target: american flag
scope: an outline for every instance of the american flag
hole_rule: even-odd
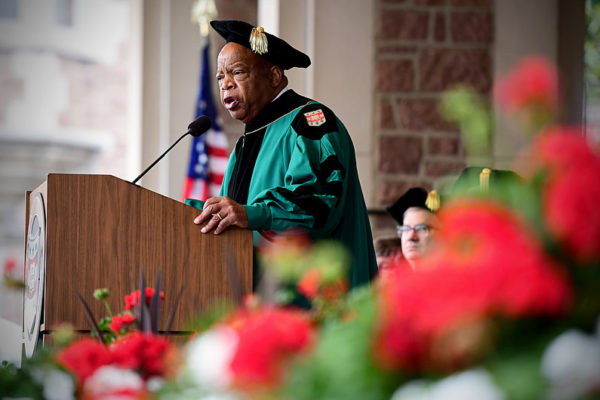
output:
[[[217,122],[217,116],[211,90],[211,77],[209,65],[209,45],[208,39],[203,49],[201,63],[199,88],[196,107],[196,117],[203,115],[209,116],[213,127],[204,135],[194,138],[192,147],[187,176],[184,184],[183,199],[190,198],[202,200],[218,195],[228,160],[228,147],[226,135],[221,129]]]

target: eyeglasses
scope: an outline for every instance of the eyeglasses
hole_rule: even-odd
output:
[[[420,236],[424,236],[428,235],[433,228],[430,226],[426,224],[418,224],[413,227],[405,225],[397,226],[397,230],[398,234],[402,235],[405,234],[409,234],[412,230],[416,234]]]

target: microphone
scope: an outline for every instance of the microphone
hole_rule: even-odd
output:
[[[137,177],[130,183],[134,184],[141,178],[173,148],[180,141],[187,135],[190,134],[194,137],[199,137],[210,129],[212,124],[208,116],[202,115],[196,119],[188,125],[188,131],[185,133],[176,141],[159,157],[150,165]]]

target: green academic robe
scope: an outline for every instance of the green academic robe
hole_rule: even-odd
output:
[[[351,139],[345,127],[332,111],[325,106],[288,90],[266,107],[253,121],[246,125],[244,134],[239,140],[230,158],[221,189],[221,195],[230,197],[244,205],[248,217],[249,229],[254,230],[254,245],[258,246],[263,235],[270,231],[281,232],[291,228],[301,228],[314,240],[333,238],[343,243],[351,253],[353,261],[349,274],[349,280],[352,287],[368,282],[377,274],[377,268],[370,225],[356,167],[355,152]]]

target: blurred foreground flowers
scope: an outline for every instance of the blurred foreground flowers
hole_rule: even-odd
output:
[[[141,301],[139,291],[126,298],[126,311],[101,320],[100,328],[108,345],[88,338],[54,348],[39,361],[25,364],[21,371],[9,366],[0,369],[0,387],[13,397],[20,395],[16,383],[29,379],[37,390],[30,398],[139,399],[261,399],[274,398],[297,399],[591,399],[600,397],[600,206],[600,158],[578,128],[553,125],[559,94],[555,69],[540,57],[526,60],[497,85],[496,96],[500,107],[514,117],[532,141],[524,153],[529,163],[519,166],[517,179],[497,183],[494,191],[465,186],[445,193],[435,245],[416,272],[400,263],[382,273],[372,285],[347,292],[348,253],[339,245],[328,241],[312,243],[300,232],[282,234],[261,249],[260,258],[266,277],[259,293],[245,297],[241,304],[231,304],[203,313],[193,327],[195,333],[184,346],[176,347],[165,338],[133,329],[139,316],[130,308]],[[466,145],[481,151],[489,144],[490,112],[474,92],[462,89],[447,94],[445,113],[462,127]],[[160,297],[153,289],[147,289],[146,304]],[[60,388],[61,397],[52,397],[53,388]],[[106,293],[99,291],[96,297],[101,301]]]
[[[559,102],[559,85],[553,65],[536,56],[525,60],[495,86],[495,97],[500,108],[520,126],[532,145],[522,150],[528,163],[519,167],[513,180],[498,183],[494,191],[465,186],[445,193],[435,245],[416,272],[401,263],[384,273],[370,286],[346,293],[347,254],[339,247],[329,242],[311,243],[300,234],[284,234],[261,250],[267,281],[260,296],[249,297],[242,306],[213,325],[193,340],[185,369],[195,371],[172,387],[179,396],[192,386],[204,395],[228,398],[351,399],[540,399],[585,399],[600,396],[600,226],[600,157],[586,141],[580,128],[553,125]],[[484,152],[490,145],[491,114],[484,100],[472,91],[461,89],[447,93],[445,114],[461,126],[467,151]],[[218,359],[220,374],[205,366],[210,359]],[[215,348],[225,349],[215,356]]]

